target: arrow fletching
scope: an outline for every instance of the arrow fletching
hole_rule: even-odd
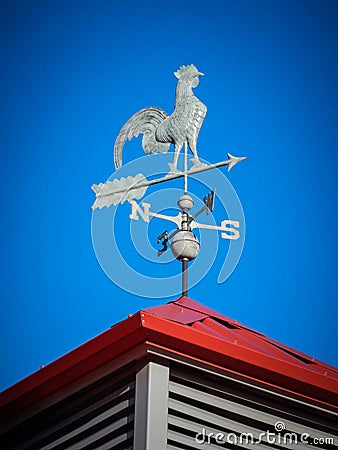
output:
[[[148,181],[142,174],[138,174],[134,177],[130,176],[126,178],[115,179],[112,181],[107,181],[106,183],[94,184],[91,186],[96,195],[96,200],[92,206],[92,210],[99,209],[113,205],[122,204],[126,201],[133,199],[139,199],[143,197],[148,187]]]

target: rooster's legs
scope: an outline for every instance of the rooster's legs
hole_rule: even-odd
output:
[[[201,167],[207,165],[205,164],[200,162],[200,160],[199,160],[196,146],[196,142],[192,142],[194,143],[189,143],[189,146],[193,154],[193,158],[189,161],[191,161],[195,167]]]
[[[169,163],[170,172],[175,173],[179,172],[179,170],[177,168],[178,158],[183,145],[184,144],[177,144],[179,145],[175,145],[175,147],[173,163]]]
[[[179,145],[175,145],[175,149],[173,162],[168,164],[170,169],[170,173],[176,173],[180,172],[177,168],[178,158],[182,148],[183,144],[177,144]],[[190,160],[193,164],[194,167],[201,167],[207,165],[199,161],[196,147],[196,143],[195,143],[191,145],[189,143],[189,147],[193,154],[193,158]]]

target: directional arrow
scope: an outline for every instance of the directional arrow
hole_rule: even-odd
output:
[[[91,186],[96,195],[96,200],[92,206],[92,210],[119,204],[129,200],[142,198],[149,186],[161,183],[210,170],[224,166],[228,166],[228,172],[238,163],[246,159],[246,157],[237,157],[228,153],[228,160],[223,161],[213,164],[206,165],[204,164],[194,166],[186,172],[169,172],[163,177],[149,181],[143,174],[137,174],[135,177],[129,176],[127,178],[115,179],[106,183],[94,184]]]

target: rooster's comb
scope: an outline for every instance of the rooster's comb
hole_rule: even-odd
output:
[[[185,66],[185,65],[180,66],[179,70],[175,71],[174,73],[175,77],[179,79],[183,77],[187,77],[194,76],[201,73],[197,70],[197,69],[193,64]]]

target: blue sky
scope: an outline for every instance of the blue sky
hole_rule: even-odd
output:
[[[172,73],[182,64],[195,64],[205,75],[195,93],[209,107],[198,142],[200,155],[211,162],[221,161],[228,152],[249,157],[228,175],[241,201],[246,220],[246,240],[241,260],[231,277],[223,284],[216,283],[225,249],[218,251],[214,267],[202,281],[189,292],[191,297],[281,342],[334,365],[338,364],[337,343],[337,277],[336,272],[337,234],[338,68],[338,4],[334,1],[198,1],[144,2],[90,1],[13,1],[1,7],[1,158],[0,169],[2,184],[1,257],[1,388],[6,387],[81,344],[137,310],[165,302],[168,298],[149,299],[131,295],[118,287],[105,275],[96,259],[91,240],[91,206],[95,197],[89,186],[107,179],[114,171],[112,153],[114,140],[123,124],[133,113],[146,106],[157,105],[172,113],[176,80]],[[138,140],[126,153],[126,161],[143,156]],[[154,277],[165,265],[153,264]],[[135,258],[135,266],[142,269],[142,258]],[[216,210],[216,223],[222,218]]]

